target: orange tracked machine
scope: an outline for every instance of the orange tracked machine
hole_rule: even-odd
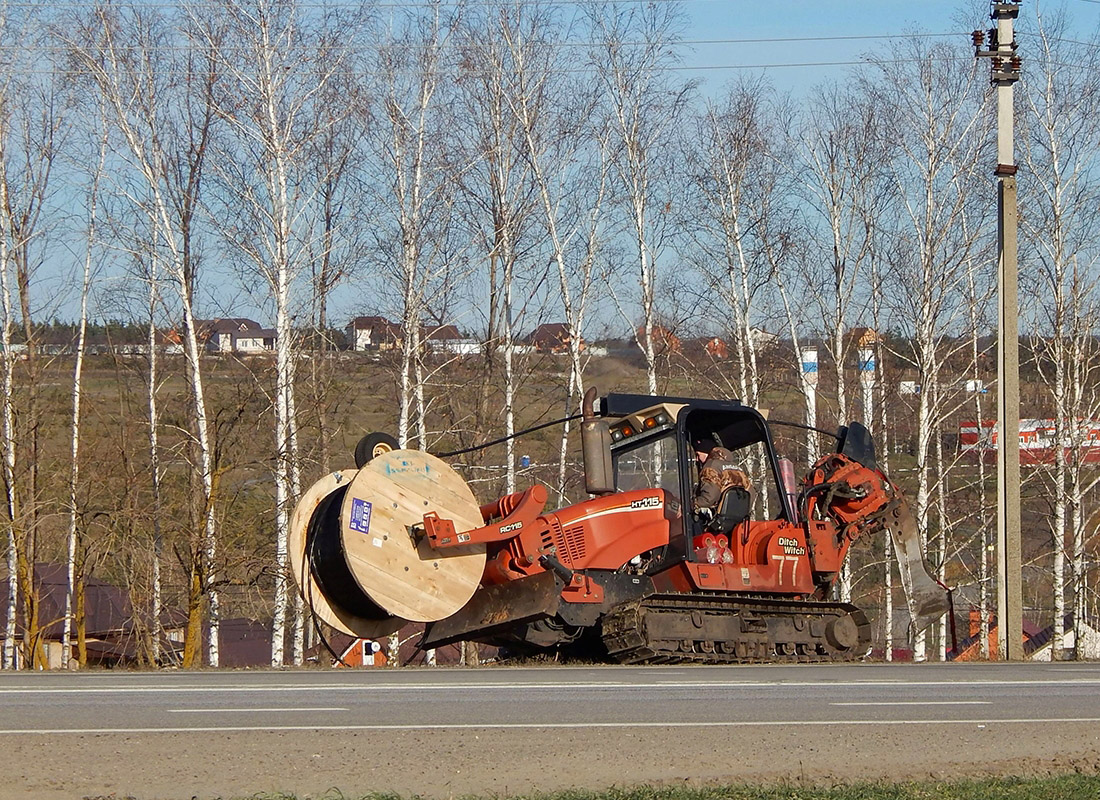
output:
[[[833,588],[850,545],[865,536],[888,531],[894,544],[913,621],[920,627],[947,611],[947,591],[926,569],[913,516],[900,492],[878,468],[870,435],[859,422],[840,429],[836,451],[823,455],[798,483],[790,461],[777,457],[768,420],[757,410],[734,401],[610,394],[598,399],[591,390],[584,400],[581,435],[588,500],[547,512],[548,493],[541,484],[478,506],[466,484],[444,461],[419,451],[394,450],[387,437],[366,437],[357,452],[358,469],[328,475],[304,496],[295,515],[291,555],[302,594],[324,621],[357,636],[379,636],[411,620],[427,623],[422,646],[435,647],[462,640],[482,641],[522,653],[557,650],[627,663],[841,661],[863,657],[870,647],[870,625],[859,607],[833,599]],[[714,508],[695,510],[701,468],[692,442],[702,435],[719,443],[757,479],[757,486],[726,486]]]

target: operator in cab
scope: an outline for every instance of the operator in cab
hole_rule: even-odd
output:
[[[720,445],[713,436],[701,436],[693,439],[693,445],[700,468],[699,479],[694,499],[694,512],[705,519],[712,517],[721,499],[723,493],[730,487],[739,487],[750,493],[750,497],[756,494],[746,473],[734,466],[732,451]]]

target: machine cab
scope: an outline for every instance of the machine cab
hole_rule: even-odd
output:
[[[684,399],[680,398],[611,394],[602,399],[601,416],[605,416],[610,434],[610,449],[616,492],[642,488],[662,488],[680,507],[679,525],[671,533],[672,540],[681,542],[679,552],[690,560],[696,548],[685,543],[694,543],[709,530],[730,535],[725,529],[746,518],[793,520],[793,485],[784,487],[767,420],[759,411],[735,401]],[[723,505],[697,514],[694,504],[702,465],[696,447],[703,440],[733,452],[732,464],[750,478],[752,491],[739,497],[728,491],[722,495]]]

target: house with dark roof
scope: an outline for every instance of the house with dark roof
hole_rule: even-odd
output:
[[[980,617],[979,612],[975,609],[971,609],[969,617],[969,635],[957,642],[957,649],[953,652],[949,652],[948,659],[954,661],[973,661],[982,659],[982,649]],[[1036,624],[1025,618],[1023,622],[1023,629],[1021,633],[1024,645],[1024,653],[1030,658],[1030,643],[1033,637],[1040,633],[1040,629]],[[998,651],[999,641],[999,633],[996,617],[990,614],[988,629],[988,652],[995,655]]]
[[[108,666],[136,663],[139,659],[141,629],[135,620],[134,610],[128,593],[118,586],[89,575],[84,580],[85,635],[89,664]],[[64,611],[67,583],[67,568],[63,563],[43,562],[35,565],[34,584],[38,598],[38,616],[44,648],[50,668],[62,668],[62,642],[65,618]],[[182,647],[182,630],[185,619],[183,615],[166,610],[161,618],[166,638],[161,644],[162,653],[170,654]],[[0,642],[6,628],[7,610],[6,603],[0,605]],[[0,581],[0,596],[7,596],[8,579]],[[75,624],[71,640],[76,647]],[[22,638],[22,632],[17,630],[17,636]]]
[[[349,349],[359,352],[391,350],[401,346],[404,340],[404,331],[402,326],[380,316],[360,316],[354,318],[346,328],[346,332]]]
[[[422,329],[422,340],[426,349],[430,352],[460,355],[467,355],[479,353],[483,344],[477,339],[463,335],[454,324],[427,326]]]
[[[196,332],[205,345],[208,352],[225,354],[229,353],[240,354],[260,353],[274,350],[276,334],[274,330],[262,328],[260,324],[247,318],[222,318],[210,320],[195,320]]]
[[[1074,612],[1068,612],[1063,619],[1063,657],[1094,660],[1100,658],[1100,622],[1085,614],[1081,620],[1080,631],[1081,642],[1077,643],[1074,622]],[[1028,639],[1025,648],[1025,655],[1033,661],[1051,661],[1053,654],[1054,625],[1053,623]]]
[[[569,351],[573,338],[570,324],[566,322],[554,322],[539,325],[526,339],[526,343],[534,347],[535,351],[541,353],[563,353]],[[585,343],[582,337],[578,337],[580,349],[584,351]]]

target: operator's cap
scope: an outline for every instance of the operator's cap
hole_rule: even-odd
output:
[[[715,448],[720,446],[719,442],[712,436],[708,435],[695,436],[692,440],[694,449],[698,452],[709,453]]]

